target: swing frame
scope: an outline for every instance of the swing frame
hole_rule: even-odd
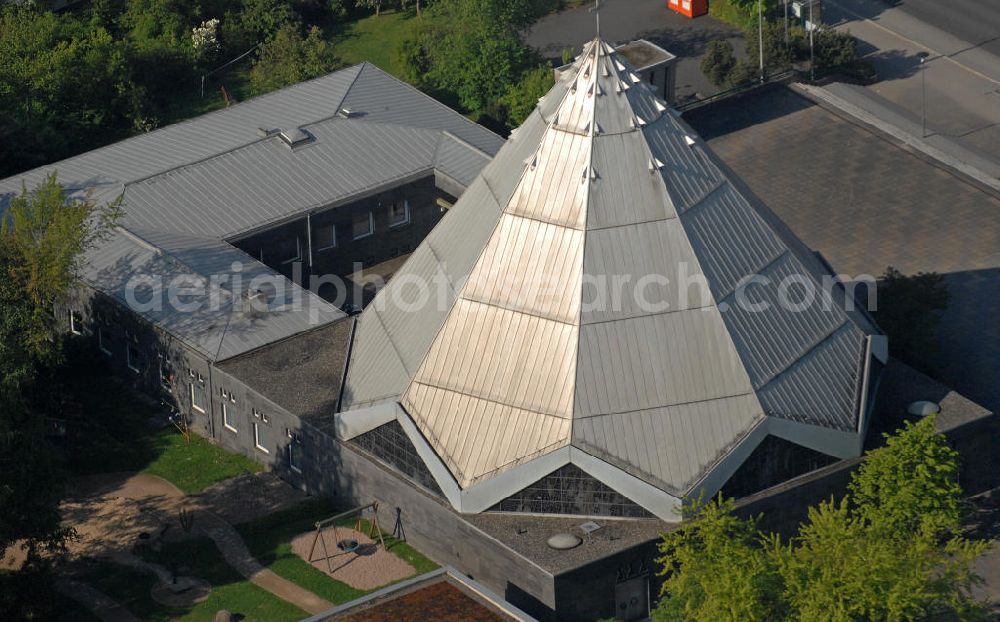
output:
[[[312,564],[317,543],[322,545],[329,572],[334,573],[331,558],[348,553],[345,551],[333,556],[330,555],[323,533],[332,526],[335,541],[339,542],[337,521],[341,520],[346,517],[356,516],[354,530],[363,533],[361,523],[366,511],[371,513],[370,527],[368,531],[368,537],[374,541],[376,534],[383,550],[387,550],[382,531],[378,523],[378,502],[374,501],[368,504],[354,508],[333,516],[316,522],[314,526],[316,530],[307,561]]]

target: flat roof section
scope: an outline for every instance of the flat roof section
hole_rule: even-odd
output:
[[[275,342],[243,355],[219,362],[216,366],[243,382],[252,389],[290,412],[308,420],[322,420],[326,415],[331,419],[335,413],[354,322],[352,318],[345,318],[317,329],[300,333],[290,338]]]
[[[396,584],[309,618],[302,622],[327,622],[332,620],[355,622],[396,622],[402,620],[433,620],[437,622],[532,622],[536,620],[504,601],[483,585],[461,574],[450,566]]]
[[[624,56],[640,71],[658,65],[665,63],[677,57],[661,47],[644,39],[639,39],[625,44],[617,46],[616,50]]]

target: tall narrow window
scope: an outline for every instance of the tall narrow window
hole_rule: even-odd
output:
[[[190,388],[190,395],[192,408],[197,411],[203,413],[205,412],[205,391],[203,383],[199,381],[193,381],[189,384]]]
[[[368,211],[354,216],[352,226],[353,239],[355,240],[366,237],[374,233],[374,221],[372,212]]]
[[[314,228],[315,245],[317,250],[325,250],[337,247],[336,232],[335,224],[329,224],[319,226]]]
[[[237,429],[234,410],[235,406],[232,404],[224,400],[221,405],[224,427],[234,433],[238,431]]]
[[[80,313],[74,310],[69,310],[69,329],[72,334],[78,335],[82,334],[82,317]]]
[[[301,261],[302,257],[300,240],[298,236],[281,239],[275,246],[275,254],[281,258],[281,263],[286,264]]]
[[[298,440],[294,439],[287,446],[289,466],[291,470],[297,473],[302,473],[302,445]]]
[[[389,227],[395,227],[407,224],[410,220],[410,211],[407,199],[401,199],[391,203],[388,210],[389,222]]]
[[[255,448],[266,454],[270,453],[268,447],[270,443],[269,435],[270,431],[268,426],[258,421],[253,422],[254,438]]]
[[[105,327],[98,327],[98,342],[99,348],[103,353],[109,357],[113,355],[113,338],[109,330]]]

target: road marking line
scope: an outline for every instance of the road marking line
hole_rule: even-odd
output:
[[[934,49],[929,46],[914,40],[871,19],[857,13],[831,0],[825,0],[829,4],[848,14],[852,15],[859,20],[866,22],[913,45],[927,50],[937,56],[928,59],[928,62],[937,58],[943,58],[953,63],[959,67],[979,77],[996,84],[1000,84],[1000,80],[995,79],[958,61],[950,56]],[[960,54],[968,51],[974,48],[964,48],[955,54]],[[932,23],[927,25],[933,27]]]

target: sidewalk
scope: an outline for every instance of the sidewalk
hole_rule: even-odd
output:
[[[877,68],[879,81],[871,85],[842,90],[836,94],[918,137],[923,137],[922,117],[926,116],[927,141],[948,152],[948,142],[959,145],[979,158],[1000,164],[1000,58],[974,42],[965,41],[933,25],[919,20],[898,7],[890,7],[877,0],[827,0],[824,19],[838,30],[848,31],[860,41],[859,51]],[[981,164],[963,155],[959,158],[982,169]],[[918,55],[924,51],[930,55],[922,66]]]

